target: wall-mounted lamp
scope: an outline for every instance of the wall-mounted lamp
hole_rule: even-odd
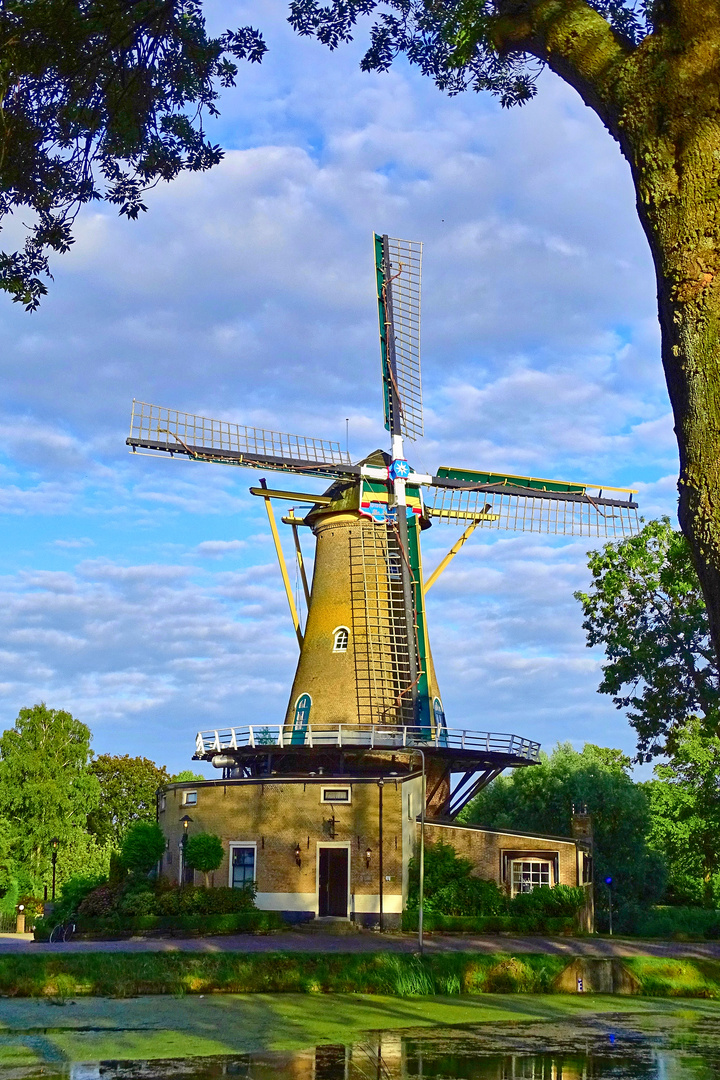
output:
[[[295,849],[295,861],[297,866],[301,868],[301,861],[302,863],[300,844],[298,843]]]
[[[370,868],[371,854],[371,850],[368,846],[365,853],[366,863],[366,868]]]

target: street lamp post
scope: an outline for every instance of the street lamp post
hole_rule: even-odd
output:
[[[55,837],[51,840],[52,854],[52,902],[55,903],[56,889],[56,870],[57,858],[59,843],[59,838]]]
[[[608,889],[609,911],[609,933],[611,937],[613,935],[612,918],[612,894],[613,878],[609,876],[604,879],[604,881]]]
[[[379,800],[379,849],[378,853],[379,871],[379,928],[381,932],[384,930],[384,909],[383,876],[384,871],[383,862],[383,795],[384,781],[382,777],[378,780]]]
[[[181,886],[184,882],[186,871],[186,855],[185,855],[188,839],[188,827],[193,819],[187,814],[181,818],[181,823],[183,826],[183,833],[181,842],[182,848],[182,859]]]
[[[425,846],[424,837],[426,798],[426,779],[425,756],[424,751],[419,748],[413,748],[413,752],[421,755],[422,765],[421,798],[421,821],[419,880],[418,933],[419,952],[422,956],[424,951],[423,932],[424,894],[424,850]]]

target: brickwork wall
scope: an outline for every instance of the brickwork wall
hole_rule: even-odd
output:
[[[226,853],[223,863],[213,876],[216,886],[229,884],[229,842],[256,842],[258,893],[292,893],[315,894],[317,843],[350,843],[350,890],[359,895],[379,893],[378,831],[379,823],[379,795],[377,781],[315,779],[307,781],[282,780],[260,783],[241,781],[211,781],[206,783],[173,785],[165,792],[165,810],[159,813],[159,823],[169,843],[170,866],[166,855],[162,869],[164,875],[177,881],[179,866],[179,844],[183,831],[181,819],[187,813],[192,819],[188,833],[211,832],[222,838]],[[402,886],[403,785],[387,779],[383,789],[383,877],[383,895],[401,897]],[[351,787],[351,805],[321,803],[322,787]],[[183,805],[183,794],[188,791],[197,792],[197,806]],[[301,866],[297,867],[295,851],[300,844]],[[329,823],[335,814],[334,837]],[[371,851],[369,868],[366,855],[368,847]]]
[[[552,840],[529,836],[520,836],[516,834],[465,828],[458,826],[444,826],[430,823],[426,825],[425,843],[444,842],[453,846],[460,856],[472,860],[477,877],[501,883],[502,869],[502,855],[504,851],[529,851],[558,852],[558,863],[559,883],[574,886],[578,884],[577,864],[577,848],[574,840]]]

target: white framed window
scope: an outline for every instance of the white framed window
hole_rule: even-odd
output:
[[[160,796],[159,803],[159,812],[164,812],[166,809],[166,798],[165,794]]]
[[[551,865],[549,861],[527,858],[514,860],[511,865],[511,891],[513,896],[518,894],[531,892],[535,887],[551,885]]]
[[[197,806],[197,791],[186,791],[183,796],[182,805],[187,806]]]
[[[256,859],[257,843],[237,841],[229,843],[229,878],[228,883],[231,888],[244,888],[256,881],[257,873]]]
[[[335,629],[333,636],[333,653],[345,652],[347,651],[349,640],[349,628],[342,626]]]
[[[321,788],[321,802],[325,803],[350,804],[352,800],[350,787],[329,786]]]

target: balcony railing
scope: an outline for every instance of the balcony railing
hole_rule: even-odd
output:
[[[292,729],[283,725],[258,724],[203,731],[196,735],[196,754],[201,756],[255,748],[259,749],[277,747],[400,749],[405,748],[434,748],[511,756],[533,762],[539,759],[540,744],[516,735],[437,727],[434,733],[427,727],[414,726],[337,724],[309,725]]]

